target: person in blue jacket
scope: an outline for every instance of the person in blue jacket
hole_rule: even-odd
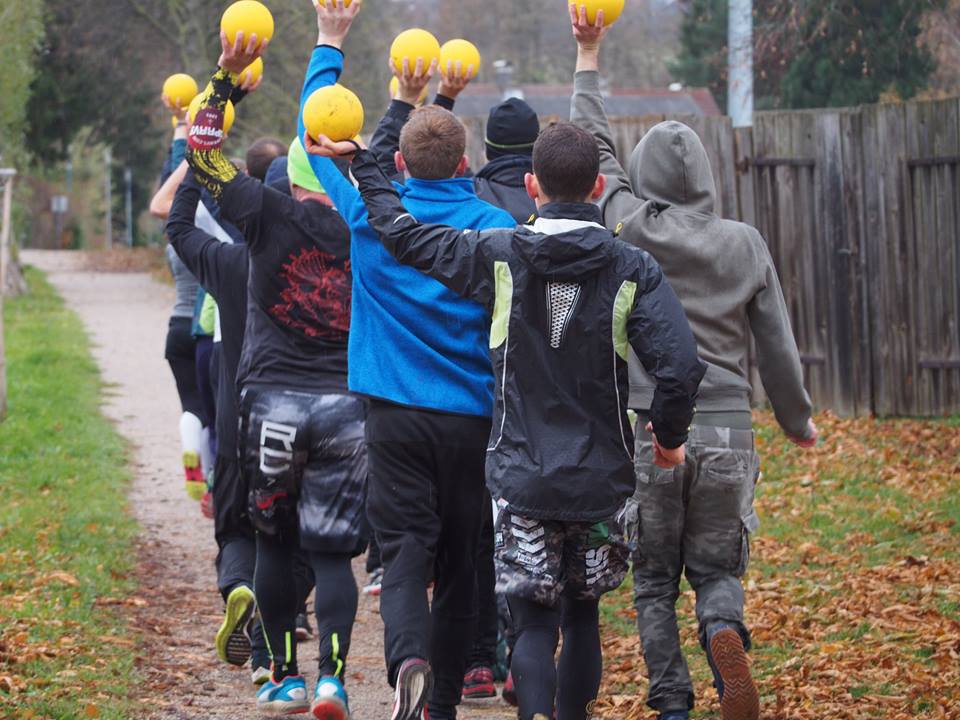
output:
[[[400,265],[384,248],[367,221],[367,211],[356,188],[329,159],[310,156],[315,173],[350,228],[353,288],[348,360],[348,389],[369,398],[366,435],[369,470],[367,516],[380,541],[385,571],[381,599],[388,680],[397,689],[393,720],[419,719],[426,703],[431,720],[455,719],[477,612],[474,596],[475,568],[483,498],[486,445],[490,432],[494,381],[488,356],[489,332],[484,308],[413,269]],[[465,128],[449,110],[434,105],[414,111],[402,131],[395,166],[407,179],[397,187],[406,208],[424,222],[439,222],[464,229],[508,228],[516,225],[512,215],[477,198],[471,179],[460,177],[467,165]],[[361,3],[355,1],[349,8],[317,6],[319,37],[307,71],[301,104],[317,89],[336,82],[343,65],[341,46]],[[434,579],[432,611],[427,598],[427,584]],[[300,112],[299,137],[306,133]],[[416,75],[428,82],[430,71]]]

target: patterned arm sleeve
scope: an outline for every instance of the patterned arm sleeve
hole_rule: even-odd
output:
[[[199,184],[208,190],[215,200],[219,201],[222,195],[224,186],[239,175],[239,170],[222,154],[224,114],[227,103],[235,89],[235,78],[226,70],[219,68],[212,77],[210,86],[204,93],[195,120],[189,131],[186,158]]]

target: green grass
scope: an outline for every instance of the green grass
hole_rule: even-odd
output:
[[[4,500],[0,508],[0,717],[130,718],[133,708],[128,700],[135,673],[131,630],[115,607],[102,601],[121,599],[133,589],[132,571],[136,527],[126,508],[127,446],[110,423],[99,411],[102,384],[79,319],[68,310],[40,273],[28,269],[29,293],[6,303],[5,314],[9,409],[7,418],[0,426],[0,482]]]

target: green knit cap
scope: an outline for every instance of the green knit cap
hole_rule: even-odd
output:
[[[310,164],[308,156],[299,137],[295,138],[290,145],[287,158],[287,173],[291,183],[311,192],[325,193],[325,190],[317,178]]]

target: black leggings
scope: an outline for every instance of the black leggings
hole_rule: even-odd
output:
[[[255,594],[261,613],[263,627],[274,664],[275,679],[298,674],[295,629],[297,611],[302,599],[298,590],[295,567],[295,556],[299,551],[295,533],[288,533],[285,538],[257,532],[257,558],[255,576]],[[319,648],[319,676],[337,676],[342,682],[358,603],[358,590],[352,571],[350,554],[329,554],[312,551],[302,551],[315,576],[315,607]]]
[[[203,426],[208,426],[209,422],[200,393],[197,376],[196,353],[196,340],[191,333],[192,321],[191,317],[171,317],[166,338],[165,357],[174,376],[181,404],[182,412],[189,412],[199,418]]]
[[[554,703],[556,699],[556,720],[584,720],[591,715],[590,708],[598,693],[602,672],[602,656],[600,643],[598,601],[563,598],[560,609],[555,609],[509,594],[508,599],[517,637],[512,659],[511,669],[518,697],[520,720],[528,720],[538,713],[550,718],[554,717]],[[558,665],[553,664],[561,628],[564,641]]]

